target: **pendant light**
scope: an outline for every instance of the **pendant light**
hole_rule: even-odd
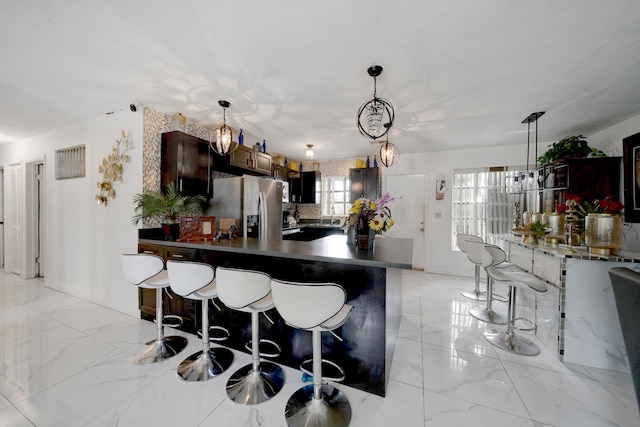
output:
[[[219,100],[218,103],[223,109],[223,123],[221,127],[216,129],[216,141],[210,141],[211,148],[217,153],[221,155],[227,155],[234,151],[237,148],[238,144],[234,144],[232,140],[232,129],[226,125],[226,108],[230,108],[230,102],[223,100]]]
[[[357,125],[361,134],[375,140],[387,134],[393,123],[395,117],[394,108],[387,100],[377,97],[376,78],[383,72],[383,66],[375,65],[368,68],[367,72],[374,80],[374,91],[372,99],[362,104],[358,111],[357,118]]]
[[[393,165],[399,157],[399,151],[396,145],[391,143],[387,140],[381,145],[379,154],[380,160],[385,167],[389,167]]]
[[[306,158],[310,160],[311,158],[312,160],[314,156],[313,145],[314,144],[307,144],[307,148],[305,152]]]

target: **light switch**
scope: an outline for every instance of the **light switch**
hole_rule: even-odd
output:
[[[442,217],[442,213],[440,212],[436,212],[435,214],[435,218],[439,219],[440,218]]]

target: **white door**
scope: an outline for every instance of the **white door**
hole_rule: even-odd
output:
[[[385,180],[385,192],[388,192],[395,200],[390,205],[394,225],[386,234],[391,237],[412,238],[414,246],[413,249],[413,269],[424,270],[424,264],[425,192],[425,174],[408,174],[406,175],[386,175]]]
[[[7,175],[5,175],[5,190],[7,213],[5,217],[5,222],[7,226],[5,240],[7,243],[5,246],[6,251],[5,256],[5,272],[10,273],[23,274],[23,221],[24,211],[23,168],[21,164],[9,166]]]

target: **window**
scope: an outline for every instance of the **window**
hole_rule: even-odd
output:
[[[322,199],[322,216],[344,217],[348,216],[351,205],[349,202],[349,179],[345,176],[334,176],[323,178],[323,189],[324,193]]]
[[[517,176],[520,172],[503,170],[496,171],[481,170],[454,171],[453,177],[452,200],[452,249],[457,249],[456,238],[457,233],[473,234],[482,237],[486,242],[490,234],[506,234],[512,229],[515,202],[521,202],[521,194],[516,194],[516,190],[513,177]]]

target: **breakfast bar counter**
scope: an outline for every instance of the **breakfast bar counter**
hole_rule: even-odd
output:
[[[337,363],[346,373],[344,384],[383,396],[389,376],[401,314],[402,303],[401,284],[401,269],[411,269],[413,239],[400,239],[377,236],[373,250],[361,250],[346,241],[346,236],[334,235],[308,242],[236,238],[232,240],[183,242],[148,239],[141,235],[139,241],[139,251],[155,253],[167,259],[188,259],[209,264],[264,272],[277,279],[302,282],[332,282],[340,284],[347,292],[347,300],[354,308],[348,321],[336,332],[343,342],[329,334],[323,334],[323,356]],[[281,355],[273,361],[296,368],[311,355],[311,332],[296,330],[285,324],[275,309],[268,312],[273,325],[262,315],[260,329],[262,337],[277,342],[282,348]],[[222,311],[211,309],[211,323],[226,326],[232,337],[220,344],[242,351],[247,351],[244,346],[250,339],[250,319],[246,314],[230,310],[218,303]],[[198,310],[194,303],[174,295],[174,300],[166,301],[171,307],[165,313],[183,318],[183,329],[194,332],[200,323]],[[152,319],[152,295],[141,295],[140,305],[143,318]],[[300,304],[313,304],[313,301],[300,301]]]
[[[505,250],[510,262],[546,281],[550,286],[545,294],[530,296],[527,305],[537,324],[536,336],[556,353],[562,361],[600,368],[629,372],[625,346],[618,319],[613,291],[608,274],[609,268],[621,266],[636,270],[640,270],[640,253],[621,251],[616,255],[605,256],[590,253],[585,245],[570,248],[565,245],[553,245],[545,243],[530,244],[522,242],[522,238],[508,235],[493,237],[494,242]]]

